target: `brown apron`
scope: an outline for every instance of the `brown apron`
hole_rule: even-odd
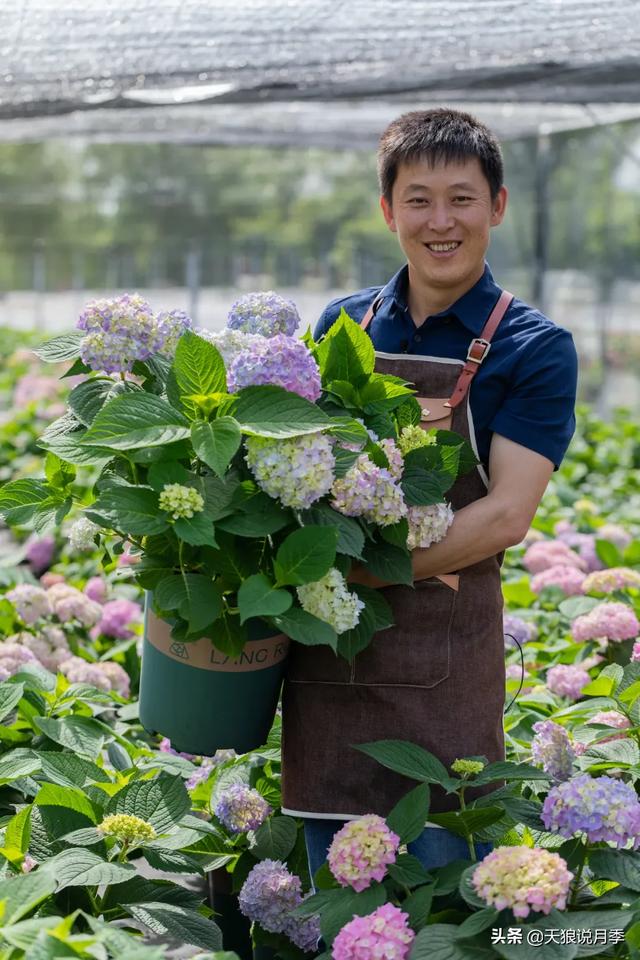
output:
[[[351,664],[327,648],[293,644],[283,690],[283,808],[287,813],[348,818],[369,813],[385,816],[415,782],[384,767],[351,746],[383,739],[403,739],[420,745],[438,757],[448,767],[456,758],[483,755],[493,762],[504,758],[503,710],[505,685],[500,556],[494,556],[460,570],[458,578],[432,578],[416,581],[413,588],[401,584],[380,589],[393,610],[395,625],[375,635],[369,647],[359,653]],[[468,386],[489,349],[489,342],[512,297],[504,291],[481,333],[470,345],[467,361],[416,355],[376,353],[376,370],[414,383],[422,406],[424,427],[447,427],[464,436],[476,448],[472,416],[468,399]],[[482,465],[459,479],[447,495],[455,511],[486,495],[488,481]],[[457,798],[433,787],[431,810],[437,812],[458,808]],[[361,323],[365,330],[378,304],[374,302]],[[495,784],[477,792],[469,791],[469,798],[495,788]]]

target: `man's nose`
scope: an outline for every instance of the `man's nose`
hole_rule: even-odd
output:
[[[431,229],[438,231],[448,230],[453,225],[454,221],[453,211],[449,205],[445,203],[435,203],[430,206],[428,224]]]

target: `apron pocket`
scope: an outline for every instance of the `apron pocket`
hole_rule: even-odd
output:
[[[415,582],[415,590],[404,586],[382,588],[381,593],[390,604],[396,619],[395,625],[375,635],[370,646],[356,656],[352,676],[354,683],[375,686],[401,686],[423,688],[431,688],[445,680],[450,674],[451,635],[457,592],[435,577]]]

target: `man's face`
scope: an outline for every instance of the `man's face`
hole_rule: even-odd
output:
[[[400,166],[393,188],[391,206],[381,197],[382,210],[389,228],[397,234],[400,245],[409,263],[410,282],[426,289],[451,292],[451,302],[471,287],[483,274],[485,253],[489,245],[491,227],[498,225],[504,217],[507,194],[506,188],[502,187],[494,201],[491,197],[489,185],[477,158],[457,163],[440,163],[432,167],[426,160]]]

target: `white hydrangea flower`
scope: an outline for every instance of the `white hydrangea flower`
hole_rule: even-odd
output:
[[[319,580],[297,588],[297,595],[304,610],[333,627],[338,635],[354,628],[359,622],[360,612],[365,605],[356,594],[349,591],[345,579],[338,569],[332,567],[327,574]]]
[[[410,507],[407,515],[409,526],[407,545],[410,550],[418,547],[425,548],[442,540],[445,536],[454,519],[454,513],[449,503],[438,503],[427,506],[418,506]]]
[[[159,508],[170,513],[175,521],[180,518],[190,518],[204,509],[204,499],[198,491],[191,487],[174,483],[172,484],[165,484],[159,498]]]
[[[232,362],[240,352],[249,348],[255,342],[264,340],[260,334],[249,334],[237,329],[226,328],[220,331],[213,332],[205,328],[197,328],[194,332],[199,336],[213,344],[222,356],[226,369],[228,369]]]
[[[100,528],[87,517],[81,517],[71,525],[68,534],[68,541],[73,550],[77,552],[89,552],[96,549],[96,545],[94,539]]]
[[[334,478],[335,461],[331,440],[323,434],[312,434],[283,440],[257,437],[248,437],[245,442],[247,464],[259,486],[270,496],[280,501],[283,505],[299,509],[305,509],[330,491]]]

